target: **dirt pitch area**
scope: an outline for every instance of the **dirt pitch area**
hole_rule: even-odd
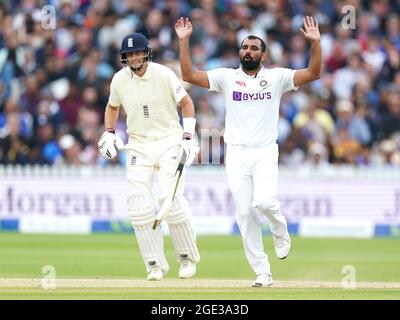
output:
[[[56,279],[56,287],[59,288],[210,288],[214,289],[243,288],[250,288],[252,281],[248,280],[195,279],[191,280],[169,279],[164,279],[158,282],[152,282],[140,279],[107,279],[97,278],[95,279]],[[329,289],[342,288],[341,282],[315,281],[274,281],[273,288],[287,288],[306,289],[310,288],[321,289]],[[42,279],[8,278],[0,278],[0,288],[40,288],[42,285]],[[356,288],[365,289],[400,289],[400,282],[356,282]]]

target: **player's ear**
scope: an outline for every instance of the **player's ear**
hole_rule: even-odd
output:
[[[261,59],[262,63],[263,62],[266,60],[267,56],[267,52],[265,51],[266,52],[262,52]]]

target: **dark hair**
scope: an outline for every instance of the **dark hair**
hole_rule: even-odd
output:
[[[266,50],[266,45],[264,41],[264,39],[263,41],[260,37],[253,35],[248,35],[250,36],[246,36],[242,41],[240,46],[241,48],[245,40],[249,39],[251,40],[258,39],[261,43],[261,51],[264,53]]]

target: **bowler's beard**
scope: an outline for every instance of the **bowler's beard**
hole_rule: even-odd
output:
[[[244,56],[244,57],[240,59],[241,64],[244,69],[251,71],[255,70],[260,66],[261,58],[261,57],[257,60],[255,60],[250,57],[249,59],[244,59],[248,56]]]

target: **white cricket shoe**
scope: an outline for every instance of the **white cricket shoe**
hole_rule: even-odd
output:
[[[252,287],[268,287],[272,285],[273,284],[273,280],[271,275],[266,273],[262,273],[264,274],[259,274],[254,282],[253,281]]]
[[[278,236],[273,233],[272,234],[275,250],[276,254],[279,259],[285,259],[289,254],[291,247],[291,240],[288,231],[286,230],[285,234],[281,236]]]
[[[164,274],[161,268],[162,267],[157,266],[153,266],[147,276],[147,280],[152,281],[160,281],[163,277]]]
[[[196,271],[196,263],[191,260],[186,258],[181,261],[181,263],[179,271],[179,278],[183,279],[187,279],[192,277],[195,275]]]

